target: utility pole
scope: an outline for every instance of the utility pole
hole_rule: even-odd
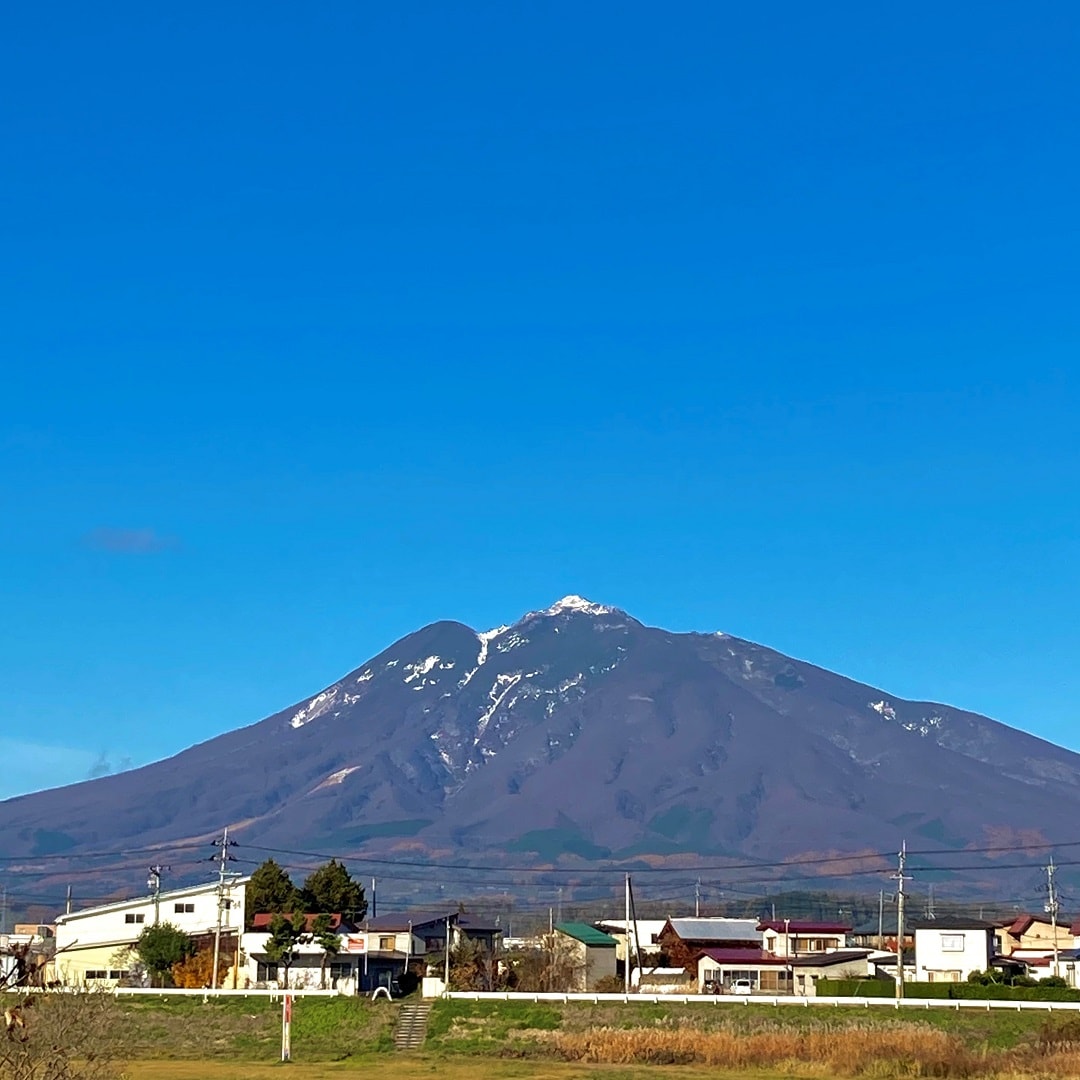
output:
[[[160,901],[161,879],[162,873],[171,868],[156,864],[148,868],[148,879],[147,883],[152,893],[154,905],[154,914],[153,925],[158,926],[160,919]]]
[[[934,907],[934,887],[932,881],[928,886],[928,897],[925,912],[927,920],[932,920],[936,918]]]
[[[377,905],[376,900],[377,896],[376,891],[376,878],[373,876],[371,880],[371,917],[373,918],[377,917]]]
[[[700,917],[701,884],[701,879],[698,878],[695,885],[695,917]]]
[[[66,892],[66,903],[65,912],[70,915],[72,906],[72,888],[71,884],[68,884]]]
[[[558,888],[558,917],[557,922],[561,923],[563,920],[563,908],[562,904],[563,898],[563,888],[560,884]]]
[[[1057,928],[1057,915],[1059,907],[1054,879],[1056,870],[1053,859],[1051,854],[1046,870],[1047,874],[1047,884],[1048,900],[1044,909],[1050,914],[1051,920],[1053,940],[1053,975],[1059,976],[1059,956]]]
[[[217,890],[217,921],[215,933],[213,956],[213,966],[211,976],[211,990],[217,990],[217,975],[222,925],[222,918],[225,902],[226,868],[230,858],[228,851],[230,844],[228,837],[228,826],[225,826],[222,840],[214,842],[215,846],[220,846],[219,873],[219,878]]]
[[[5,884],[0,891],[0,934],[6,933],[7,917],[7,889]]]
[[[446,922],[445,953],[444,970],[444,976],[445,992],[449,992],[450,988],[450,956],[451,926],[450,917],[447,915]]]
[[[629,995],[630,989],[631,959],[631,916],[630,893],[630,876],[627,872],[625,877],[625,935],[624,980],[624,993]]]
[[[884,889],[879,890],[879,908],[878,931],[878,951],[884,951]]]
[[[897,944],[898,976],[896,984],[896,998],[899,1000],[904,998],[904,966],[903,951],[904,929],[904,909],[905,901],[904,882],[911,879],[905,877],[906,847],[906,841],[903,841],[898,858],[898,872],[892,877],[898,882],[897,901]]]

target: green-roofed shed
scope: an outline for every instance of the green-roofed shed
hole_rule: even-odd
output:
[[[563,922],[555,925],[556,948],[564,953],[568,980],[567,991],[593,991],[600,979],[616,976],[616,939],[588,924],[580,922]]]

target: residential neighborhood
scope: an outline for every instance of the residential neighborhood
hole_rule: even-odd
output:
[[[165,925],[187,943],[185,956],[218,956],[217,978],[206,964],[188,985],[240,990],[321,989],[346,994],[407,994],[422,985],[427,994],[450,989],[535,989],[544,991],[816,996],[822,980],[872,980],[894,985],[899,977],[896,926],[855,926],[849,921],[673,915],[665,919],[552,921],[548,929],[521,939],[506,936],[498,918],[485,918],[458,908],[368,914],[360,892],[344,893],[343,911],[301,910],[312,890],[279,891],[277,902],[260,895],[257,904],[282,909],[248,911],[253,877],[226,875],[217,880],[62,913],[52,925],[17,926],[14,933],[0,936],[0,986],[31,985],[77,987],[169,985],[178,969],[158,969],[158,983],[140,953],[147,929]],[[1021,913],[1000,921],[952,916],[916,920],[905,926],[904,981],[919,984],[958,983],[976,979],[1038,982],[1055,976],[1061,985],[1076,987],[1080,922],[1058,921],[1041,914]],[[332,875],[353,887],[344,868],[331,862]]]

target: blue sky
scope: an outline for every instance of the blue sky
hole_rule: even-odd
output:
[[[0,797],[158,758],[308,696],[418,625],[449,616],[485,629],[574,591],[672,629],[726,629],[904,695],[961,704],[1078,749],[1078,512],[1080,87],[1074,74],[1080,19],[1075,3],[801,4],[316,4],[24,5],[9,16],[1,78],[5,239],[0,254],[0,677],[6,693]]]

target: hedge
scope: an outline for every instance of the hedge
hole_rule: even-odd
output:
[[[1001,1000],[1063,1002],[1080,1000],[1080,990],[1058,987],[1016,987],[997,984],[906,982],[904,988],[905,997],[918,998],[942,998],[972,1000]],[[815,984],[818,996],[859,997],[894,997],[896,990],[893,980],[871,979],[821,979]]]

